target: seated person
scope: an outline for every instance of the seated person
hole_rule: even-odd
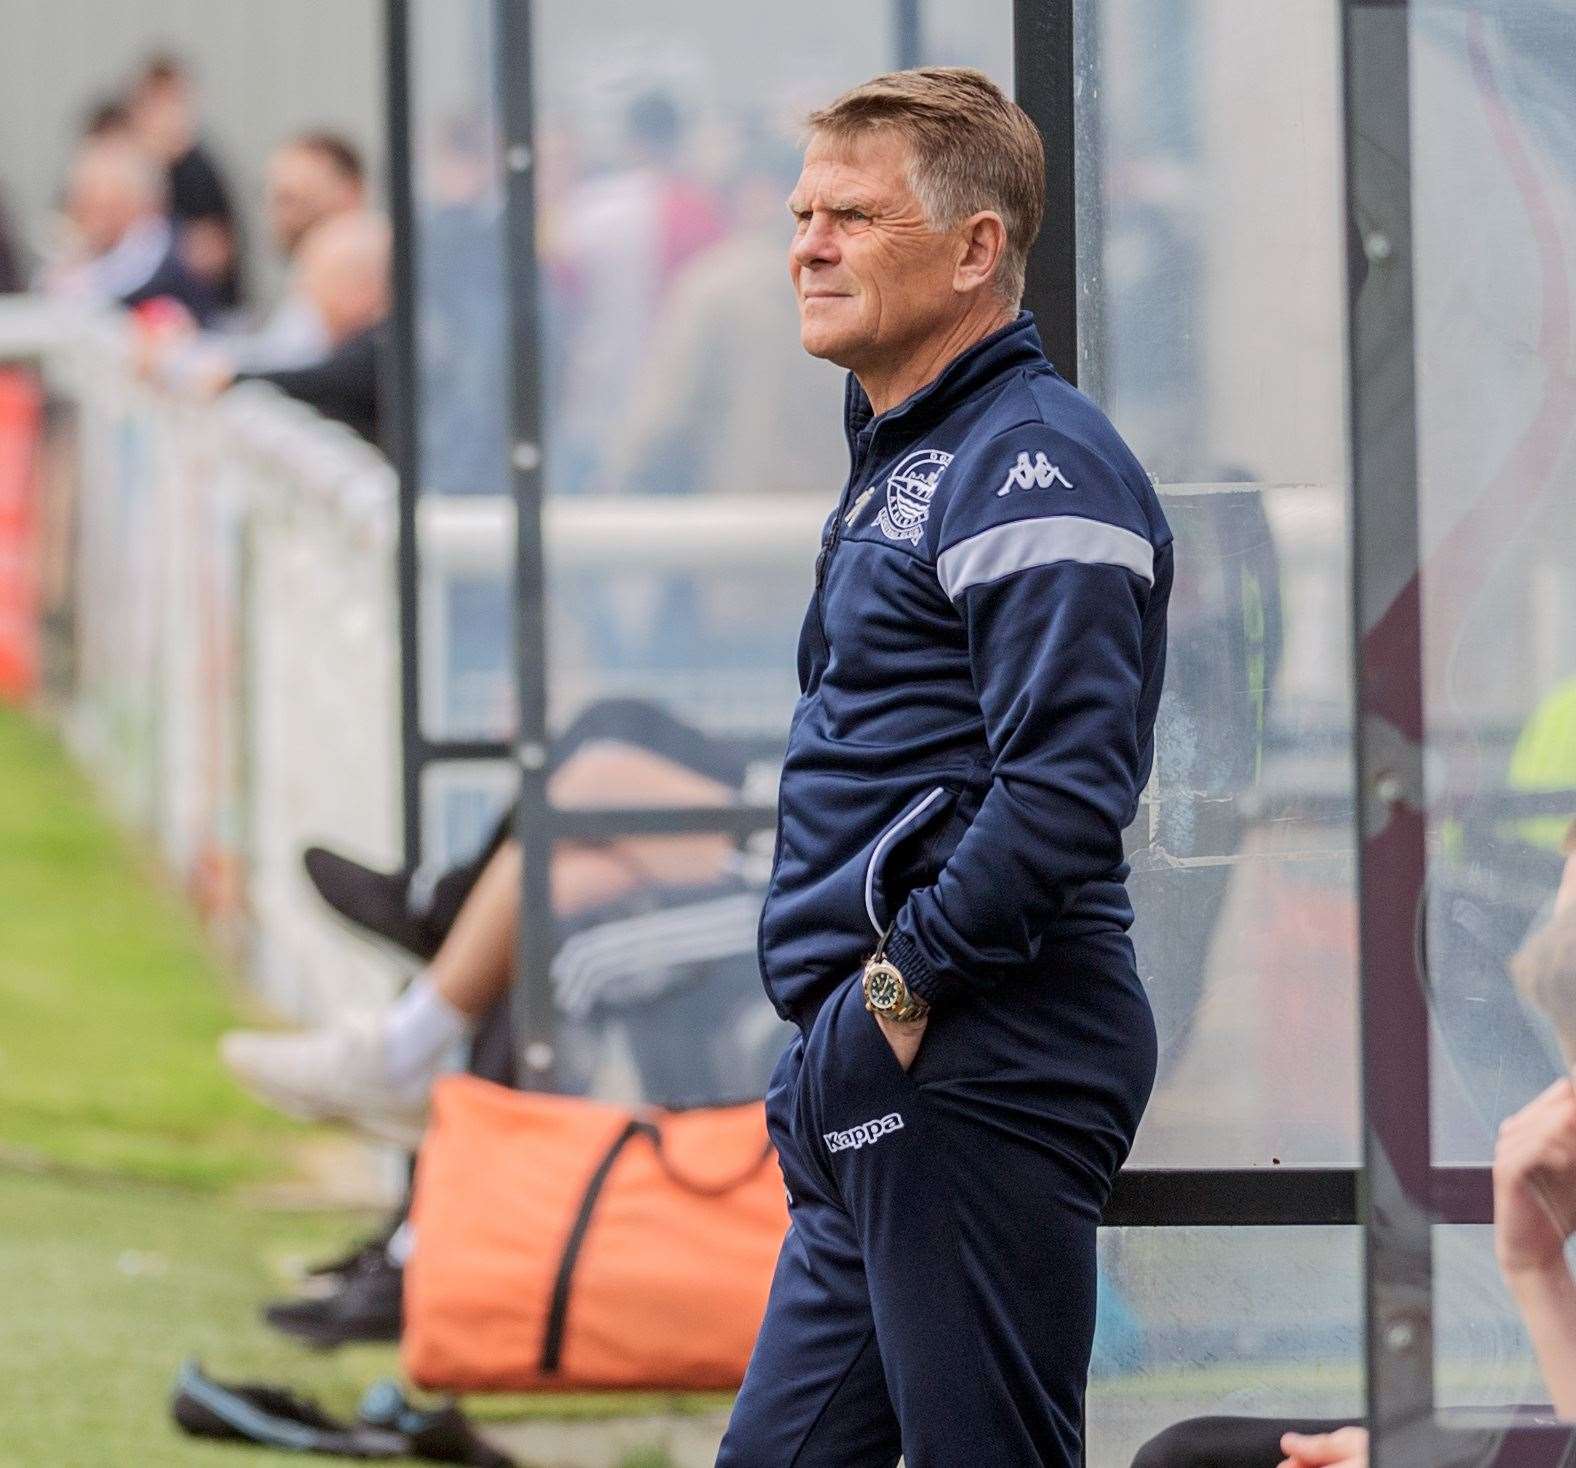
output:
[[[553,978],[559,1013],[560,1087],[584,1089],[599,1024],[620,1025],[645,1096],[674,1105],[710,1104],[759,1096],[783,1042],[780,1023],[763,996],[756,959],[759,896],[735,874],[740,856],[727,836],[704,835],[625,838],[599,846],[561,846],[554,862],[553,888],[562,927],[573,932],[556,957]],[[520,869],[511,813],[473,860],[428,882],[421,872],[382,873],[317,847],[306,853],[307,873],[330,906],[360,928],[428,962],[401,999],[384,1011],[297,1035],[233,1034],[223,1041],[224,1058],[248,1087],[293,1114],[353,1121],[378,1135],[414,1146],[425,1119],[427,1089],[444,1059],[468,1039],[470,1073],[512,1085],[516,1050],[508,992],[517,930]],[[555,741],[549,762],[555,800],[580,804],[723,804],[735,799],[748,771],[743,755],[638,699],[612,699],[593,704]],[[273,1327],[322,1349],[356,1341],[397,1341],[402,1317],[402,1267],[408,1240],[402,1206],[374,1238],[314,1270],[302,1296],[264,1308]]]
[[[709,1059],[699,1054],[700,1035],[730,1026],[725,1014],[739,1006],[758,1012],[764,1030],[777,1028],[754,967],[758,897],[739,876],[740,853],[727,834],[625,836],[605,843],[559,843],[550,879],[555,909],[568,936],[553,965],[554,998],[565,1021],[559,1085],[578,1090],[588,1083],[583,1056],[599,1023],[613,1012],[641,1017],[627,1028],[646,1096],[670,1104],[702,1104],[759,1095],[764,1076],[742,1050]],[[295,1033],[233,1032],[221,1043],[225,1063],[250,1089],[281,1109],[313,1119],[346,1119],[387,1138],[415,1142],[425,1122],[428,1088],[447,1056],[505,1002],[514,976],[522,863],[517,841],[500,832],[435,950],[420,925],[373,916],[370,923],[430,960],[396,1002],[379,1014],[349,1016],[316,1030]],[[556,804],[567,807],[615,804],[725,805],[737,796],[736,784],[696,768],[699,752],[637,744],[649,729],[616,734],[630,720],[598,717],[628,706],[614,703],[592,711],[560,743],[549,789]],[[713,1007],[695,1035],[681,1018],[683,990],[709,991]],[[340,890],[362,869],[323,853],[313,865]],[[350,895],[331,889],[336,907],[357,911]],[[692,1043],[676,1045],[675,1024]],[[505,1021],[502,1049],[512,1050]]]
[[[1496,1257],[1508,1290],[1524,1320],[1557,1416],[1576,1420],[1576,1284],[1565,1256],[1565,1242],[1576,1230],[1576,1087],[1567,1074],[1500,1126],[1493,1168]],[[1367,1468],[1369,1435],[1362,1425],[1310,1421],[1291,1424],[1279,1419],[1211,1417],[1176,1424],[1143,1446],[1132,1468]],[[1512,963],[1519,988],[1549,1014],[1568,1057],[1576,1053],[1576,828],[1574,824],[1565,840],[1566,865],[1551,922],[1529,939]]]

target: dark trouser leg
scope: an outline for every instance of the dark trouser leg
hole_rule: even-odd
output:
[[[790,1195],[790,1228],[780,1254],[764,1322],[717,1461],[718,1468],[892,1468],[899,1456],[898,1427],[886,1390],[859,1244],[848,1215],[828,1192],[824,1177],[803,1158],[790,1112],[798,1089],[803,1045],[797,1038],[778,1066],[766,1099],[768,1119]]]
[[[1279,1446],[1281,1434],[1290,1431],[1311,1435],[1327,1434],[1349,1424],[1349,1419],[1285,1419],[1225,1417],[1204,1417],[1177,1423],[1146,1443],[1134,1459],[1131,1468],[1275,1468],[1284,1458]]]
[[[1082,1404],[1094,1323],[1096,1225],[1113,1177],[1131,1142],[1154,1072],[1153,1030],[1125,937],[1070,945],[1054,970],[1010,991],[935,1012],[913,1072],[902,1072],[851,979],[828,1000],[805,1041],[796,1087],[779,1080],[780,1145],[820,1210],[847,1223],[791,1233],[790,1246],[803,1251],[789,1282],[841,1279],[824,1239],[851,1240],[862,1271],[886,1392],[898,1420],[907,1468],[957,1468],[987,1462],[994,1468],[1071,1468],[1080,1462]],[[753,1367],[740,1402],[757,1412],[766,1370],[793,1381],[808,1323],[787,1289],[773,1300],[763,1332],[771,1356]],[[851,1391],[830,1398],[817,1380],[824,1409],[814,1431],[831,1442],[874,1410]],[[790,1463],[792,1456],[738,1457],[724,1463]],[[846,1365],[855,1349],[852,1330],[840,1347]]]

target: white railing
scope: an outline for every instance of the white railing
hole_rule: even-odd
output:
[[[386,461],[355,436],[265,387],[248,385],[209,405],[150,388],[133,373],[121,323],[64,316],[35,302],[8,302],[0,312],[0,359],[32,359],[67,413],[52,448],[48,516],[70,536],[69,657],[74,670],[58,702],[69,743],[122,815],[150,836],[175,877],[241,954],[262,995],[284,1014],[304,1018],[387,994],[394,976],[389,962],[336,927],[305,883],[298,860],[303,845],[325,839],[391,864],[398,859],[399,761],[395,482]]]
[[[396,969],[332,921],[303,878],[302,847],[319,840],[393,866],[401,853],[396,482],[387,461],[353,434],[256,383],[207,403],[156,389],[137,377],[124,324],[25,301],[0,301],[0,361],[35,361],[68,423],[55,429],[50,520],[70,523],[69,680],[57,699],[68,740],[124,818],[149,834],[175,877],[242,955],[260,993],[281,1013],[305,1019],[389,993]],[[624,693],[663,699],[703,724],[765,734],[785,729],[794,694],[792,649],[827,499],[817,492],[650,499],[600,498],[552,502],[545,518],[553,615],[553,714],[562,724],[591,699]],[[421,723],[428,737],[508,738],[512,719],[508,584],[514,549],[513,505],[498,497],[430,496],[419,507],[417,600],[422,654]],[[475,830],[477,810],[505,802],[513,776],[506,762],[434,766],[422,784],[428,862],[441,866]],[[705,589],[704,625],[653,631],[645,621],[672,577]],[[450,594],[484,589],[485,627],[453,612]]]

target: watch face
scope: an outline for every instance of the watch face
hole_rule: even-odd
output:
[[[867,985],[867,996],[871,1004],[878,1010],[888,1010],[898,1007],[903,999],[903,983],[897,971],[889,965],[879,963],[871,970]]]

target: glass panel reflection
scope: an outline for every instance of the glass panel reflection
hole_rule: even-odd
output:
[[[1140,1445],[1170,1425],[1201,1415],[1359,1419],[1362,1413],[1360,1231],[1354,1228],[1148,1229],[1105,1230],[1101,1237],[1100,1306],[1087,1410],[1089,1468],[1127,1468]]]
[[[1273,13],[1220,0],[1118,0],[1080,6],[1076,74],[1080,384],[1101,402],[1157,481],[1178,542],[1166,689],[1157,725],[1155,774],[1129,841],[1137,952],[1161,1038],[1161,1073],[1133,1162],[1167,1167],[1356,1165],[1355,928],[1345,486],[1336,10],[1307,7]]]
[[[512,520],[509,463],[509,387],[499,126],[493,94],[492,4],[486,0],[413,0],[410,19],[417,399],[419,606],[421,663],[420,715],[423,732],[432,739],[503,739],[514,725],[512,650]]]
[[[796,696],[793,653],[821,525],[845,478],[848,457],[841,430],[843,373],[803,353],[785,264],[789,230],[784,203],[799,170],[801,117],[851,84],[897,63],[894,7],[729,8],[704,0],[678,0],[641,24],[625,5],[548,0],[535,8],[537,104],[552,605],[550,719],[559,728],[597,698],[646,697],[711,731],[782,741]],[[1005,0],[984,7],[942,7],[924,18],[926,56],[1010,68],[1011,10]]]
[[[1542,4],[1521,2],[1492,6],[1415,6],[1411,35],[1422,596],[1430,817],[1427,958],[1434,1017],[1433,1132],[1436,1160],[1486,1162],[1498,1124],[1566,1069],[1555,1032],[1542,1012],[1522,1001],[1506,970],[1514,955],[1549,922],[1563,867],[1560,840],[1576,809],[1576,535],[1569,439],[1576,422],[1571,295],[1576,279],[1576,98],[1567,83],[1576,58],[1576,29]],[[1576,987],[1576,972],[1546,947],[1527,975],[1550,1005]]]

